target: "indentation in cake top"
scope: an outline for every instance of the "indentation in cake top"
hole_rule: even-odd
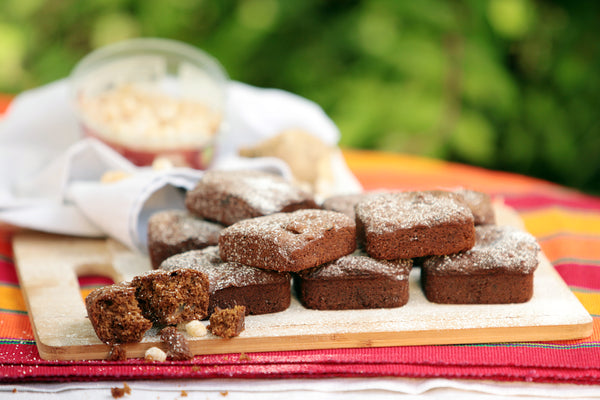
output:
[[[356,250],[354,253],[340,258],[324,265],[300,272],[301,276],[306,279],[331,279],[350,278],[372,276],[384,276],[391,279],[400,280],[404,280],[408,279],[413,263],[411,259],[387,260],[377,260],[372,258],[363,250]]]
[[[424,191],[422,192],[399,192],[378,194],[359,202],[356,206],[356,214],[362,221],[368,231],[379,234],[396,231],[398,229],[409,229],[417,227],[428,228],[442,224],[462,223],[473,220],[473,216],[469,208],[452,193],[441,191]]]
[[[172,270],[180,268],[189,268],[203,272],[208,276],[210,291],[212,292],[229,287],[239,287],[272,283],[284,283],[290,279],[289,274],[266,270],[244,265],[236,262],[224,262],[219,256],[219,250],[217,246],[211,246],[204,249],[185,252],[168,258],[161,265],[161,269]]]
[[[355,223],[346,215],[333,211],[306,209],[307,210],[299,210],[292,213],[278,213],[256,218],[241,221],[226,228],[227,232],[234,232],[242,236],[251,237],[270,237],[275,244],[283,241],[287,244],[295,243],[298,245],[294,248],[286,248],[292,251],[301,247],[306,242],[320,239],[328,231],[335,229],[342,229],[350,226],[354,227]]]
[[[151,216],[149,220],[149,232],[151,242],[161,242],[174,245],[198,235],[200,232],[205,234],[207,237],[211,236],[215,236],[215,243],[219,233],[224,227],[220,224],[203,220],[192,216],[189,212],[182,210],[168,210],[156,213]]]
[[[432,257],[424,262],[424,267],[429,269],[436,274],[470,273],[470,274],[499,269],[513,273],[528,274],[534,271],[537,267],[540,248],[535,238],[528,233],[513,227],[507,226],[484,225],[476,227],[476,245],[468,251],[447,256]]]

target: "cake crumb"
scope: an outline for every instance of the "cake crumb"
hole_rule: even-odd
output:
[[[172,326],[168,326],[161,330],[160,335],[161,341],[167,346],[167,357],[173,360],[179,361],[192,359],[193,355],[189,348],[186,338],[179,332],[178,332],[176,327]]]
[[[240,352],[239,359],[241,361],[250,361],[251,359],[247,354],[242,352],[241,354]]]
[[[119,398],[124,397],[125,394],[131,394],[131,389],[128,384],[124,382],[123,384],[123,388],[116,387],[112,387],[111,390],[111,394],[113,398]]]
[[[224,397],[228,395],[228,391],[222,391],[220,392],[221,396],[222,396]]]
[[[237,305],[235,307],[224,309],[216,308],[214,313],[210,316],[208,330],[215,335],[228,339],[239,335],[245,328],[245,306]]]
[[[108,361],[123,361],[127,359],[127,356],[126,349],[122,346],[118,344],[112,344],[112,345],[107,358]]]
[[[187,397],[188,395],[188,393],[184,390],[182,390],[180,396],[183,397]]]

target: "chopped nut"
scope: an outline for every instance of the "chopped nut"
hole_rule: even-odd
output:
[[[185,329],[188,334],[193,337],[201,337],[207,335],[207,330],[204,324],[197,320],[194,320],[189,322],[185,325]]]
[[[172,160],[166,157],[163,156],[155,158],[152,164],[152,169],[156,171],[165,171],[174,168],[174,164]]]
[[[105,184],[117,182],[130,176],[131,174],[127,172],[119,170],[109,170],[102,175],[100,181]]]
[[[159,149],[198,146],[208,143],[217,131],[221,121],[221,115],[213,110],[206,104],[200,101],[172,96],[158,88],[150,88],[146,86],[131,84],[123,84],[98,95],[79,98],[80,106],[86,121],[97,130],[99,135],[107,139],[121,144],[134,146],[143,143],[145,148]]]
[[[167,357],[166,353],[164,351],[157,347],[150,347],[145,353],[145,360],[148,361],[157,361],[162,362],[166,361]]]

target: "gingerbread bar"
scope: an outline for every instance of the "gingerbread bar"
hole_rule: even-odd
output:
[[[421,280],[424,292],[429,301],[437,303],[454,304],[484,304],[521,303],[529,301],[533,294],[533,276],[538,264],[538,254],[540,249],[534,237],[527,233],[508,226],[483,225],[476,228],[477,236],[476,245],[466,252],[445,256],[428,257],[423,263]]]
[[[311,194],[298,188],[280,176],[260,171],[207,171],[194,189],[187,193],[185,203],[189,211],[200,218],[218,222],[224,225],[230,225],[241,220],[267,215],[279,212],[288,212],[301,209],[319,208]]]
[[[267,216],[241,221],[224,229],[221,233],[219,240],[220,256],[224,261],[237,262],[259,268],[281,271],[298,271],[320,265],[351,253],[356,249],[356,232],[355,223],[346,215],[332,211],[320,210],[299,210],[291,213],[279,213]]]
[[[171,256],[191,250],[198,250],[210,246],[218,244],[218,236],[223,227],[222,225],[197,218],[185,211],[181,210],[165,210],[154,214],[149,218],[148,225],[148,249],[151,262],[153,268],[157,269],[162,261]]]
[[[492,203],[491,198],[487,193],[466,189],[458,189],[453,192],[461,196],[465,203],[472,211],[474,218],[474,225],[495,224],[495,215]]]
[[[366,309],[377,308],[393,308],[405,305],[409,299],[409,276],[413,260],[377,260],[370,257],[363,251],[358,250],[354,253],[340,258],[332,262],[308,270],[300,271],[294,279],[295,290],[300,301],[306,308],[324,310]]]
[[[425,191],[423,192],[403,192],[378,194],[361,201],[355,207],[357,229],[359,240],[364,245],[367,252],[373,258],[390,260],[412,258],[433,255],[445,255],[467,250],[474,246],[475,238],[474,218],[471,211],[456,194],[442,191]]]

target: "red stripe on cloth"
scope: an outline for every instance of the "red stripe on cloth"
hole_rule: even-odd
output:
[[[81,288],[103,286],[112,284],[115,282],[111,278],[100,276],[78,276],[78,283]]]
[[[529,210],[540,209],[550,207],[560,207],[590,211],[595,210],[600,212],[600,199],[582,194],[574,194],[571,196],[562,198],[560,197],[541,194],[530,194],[526,196],[508,196],[504,198],[506,204],[518,210]]]
[[[476,368],[452,365],[410,365],[384,362],[375,364],[349,363],[345,364],[326,363],[318,364],[301,362],[299,363],[275,363],[258,366],[250,363],[244,364],[216,364],[199,366],[187,363],[141,363],[135,366],[128,363],[105,363],[98,365],[87,365],[79,363],[73,363],[61,365],[42,365],[20,364],[3,377],[3,382],[28,381],[62,381],[146,379],[150,376],[154,379],[196,379],[233,378],[241,379],[272,378],[294,378],[361,377],[390,376],[422,378],[442,377],[447,378],[490,379],[502,381],[553,382],[564,382],[584,384],[600,384],[600,370],[596,368],[574,369],[554,368],[534,368],[522,366],[503,366],[491,368],[484,367]]]
[[[600,265],[594,265],[575,263],[562,263],[554,266],[557,271],[569,287],[570,286],[594,290],[600,290]]]
[[[0,259],[0,282],[7,284],[14,285],[18,285],[18,278],[14,266],[12,262],[7,260]]]
[[[73,380],[89,378],[100,379],[143,379],[150,370],[154,378],[202,378],[225,377],[232,378],[356,376],[405,376],[479,378],[503,378],[513,380],[527,380],[535,379],[559,382],[570,378],[582,383],[598,383],[598,376],[594,371],[600,371],[600,357],[590,358],[590,349],[586,347],[574,347],[583,341],[567,341],[541,344],[515,343],[502,345],[420,346],[354,349],[341,349],[263,353],[248,353],[248,360],[241,360],[238,354],[197,356],[191,362],[168,362],[149,365],[142,360],[130,360],[123,362],[89,361],[71,362],[56,362],[40,360],[32,347],[16,343],[12,353],[9,347],[1,346],[0,352],[6,356],[0,368],[0,375],[7,380],[18,377],[29,380]],[[537,370],[552,370],[552,374],[534,375]],[[37,366],[27,369],[28,373],[23,376],[23,366]],[[558,348],[538,348],[543,345]],[[507,371],[519,371],[518,375]]]

